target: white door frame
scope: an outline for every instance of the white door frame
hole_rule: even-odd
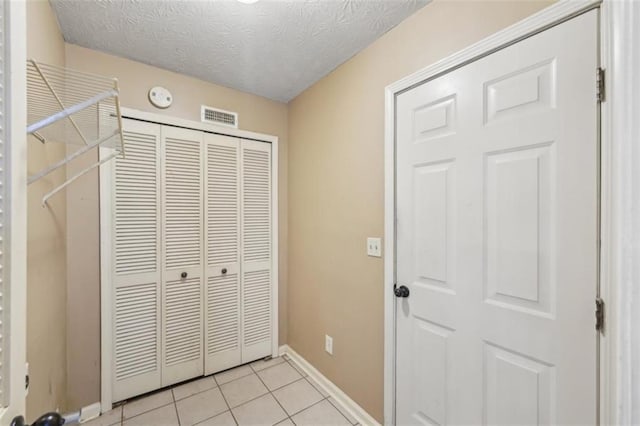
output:
[[[105,412],[111,409],[113,401],[112,396],[112,374],[113,370],[112,349],[112,297],[109,285],[112,281],[112,243],[113,225],[111,192],[113,183],[112,167],[104,166],[100,168],[100,246],[101,258],[100,262],[101,337],[101,412]],[[166,125],[186,128],[240,138],[261,141],[271,144],[272,171],[272,280],[272,348],[271,353],[274,358],[279,355],[278,334],[278,289],[279,285],[278,258],[278,169],[278,137],[269,135],[182,119],[159,114],[145,112],[128,108],[121,108],[121,114],[125,117]],[[107,157],[110,153],[105,149],[100,149],[100,159]]]
[[[9,343],[8,358],[8,383],[1,384],[8,393],[6,408],[0,404],[0,423],[4,424],[17,415],[26,415],[26,394],[25,390],[27,309],[26,303],[27,273],[26,261],[27,255],[27,139],[26,131],[27,119],[26,77],[26,7],[24,2],[10,1],[3,3],[4,11],[3,16],[6,34],[5,47],[6,62],[4,71],[5,79],[5,114],[7,150],[5,161],[7,207],[5,229],[5,278],[8,285],[8,333],[6,337]]]
[[[640,3],[636,0],[604,0],[601,9],[601,65],[605,70],[605,100],[601,109],[601,232],[600,293],[606,305],[605,333],[600,342],[600,384],[601,388],[600,424],[621,424],[628,425],[640,423],[640,404],[637,400],[637,394],[640,390],[640,373],[637,359],[640,355],[639,323],[640,302],[638,295],[640,284],[636,265],[640,264],[640,255],[637,249],[640,218],[633,210],[639,201],[640,178],[638,174],[640,155],[637,150],[640,136],[640,51],[637,44],[640,39]]]
[[[599,338],[599,423],[604,424],[618,424],[625,420],[629,424],[640,421],[640,406],[634,406],[630,394],[632,370],[637,381],[640,377],[632,362],[632,356],[640,356],[639,342],[630,342],[621,337],[630,334],[634,322],[632,317],[633,307],[627,306],[627,310],[618,309],[618,300],[626,300],[633,293],[633,279],[638,280],[628,266],[640,261],[640,254],[630,248],[632,231],[640,230],[640,218],[628,217],[633,201],[637,204],[640,185],[632,179],[633,160],[639,161],[640,154],[633,154],[640,132],[637,119],[640,115],[640,79],[637,75],[640,68],[640,50],[632,43],[640,38],[640,3],[633,0],[563,0],[450,56],[385,87],[385,231],[384,282],[384,424],[395,424],[395,363],[396,337],[395,333],[396,299],[393,293],[396,260],[395,243],[395,150],[396,96],[414,86],[442,75],[592,9],[600,7],[600,64],[606,71],[606,100],[601,105],[601,222],[600,297],[605,301],[606,311],[605,333]],[[618,363],[620,358],[627,360],[627,364]],[[638,310],[640,302],[635,302]]]

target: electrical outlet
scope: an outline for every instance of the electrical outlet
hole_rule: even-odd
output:
[[[331,336],[325,335],[325,351],[330,354],[333,355],[333,339]]]
[[[367,238],[367,255],[370,256],[377,257],[381,257],[381,238],[376,238],[371,237]]]

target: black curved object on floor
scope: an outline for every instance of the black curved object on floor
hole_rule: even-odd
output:
[[[18,416],[14,418],[10,424],[10,426],[26,426],[25,423],[24,417],[22,416]]]
[[[61,426],[65,424],[65,419],[58,413],[52,412],[44,415],[38,418],[31,426]],[[17,416],[11,422],[10,426],[30,426],[26,424],[23,416]]]

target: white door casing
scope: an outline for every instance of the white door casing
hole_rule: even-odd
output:
[[[195,130],[166,126],[161,126],[162,162],[162,250],[162,353],[162,386],[166,386],[201,375],[204,371],[203,340],[203,242],[204,238],[203,221],[203,133]]]
[[[12,177],[0,172],[0,418],[10,403],[11,383],[10,373],[8,369],[10,356],[10,346],[9,335],[11,304],[8,275],[5,271],[9,271],[7,259],[7,228],[8,218],[6,212],[9,206],[9,193],[6,182]],[[10,171],[9,165],[12,164],[7,159],[9,141],[6,130],[9,126],[6,119],[9,102],[8,101],[7,78],[5,77],[9,70],[9,49],[5,47],[8,40],[7,28],[7,16],[9,11],[7,6],[4,2],[0,7],[0,65],[1,69],[0,80],[0,171]]]
[[[601,9],[601,38],[602,66],[605,71],[605,86],[604,101],[601,105],[601,134],[602,144],[601,177],[602,184],[601,211],[602,246],[600,295],[605,303],[604,331],[600,340],[601,424],[640,424],[640,351],[640,300],[638,296],[640,288],[640,259],[639,242],[640,217],[636,213],[640,183],[639,175],[640,153],[637,148],[640,137],[640,51],[637,47],[640,36],[640,3],[634,0],[614,1],[604,0]]]
[[[161,305],[161,207],[160,169],[161,165],[160,144],[160,126],[132,120],[124,120],[123,134],[127,148],[126,158],[118,157],[103,167],[111,167],[113,171],[113,186],[109,192],[113,207],[113,243],[111,247],[112,270],[111,274],[113,285],[109,287],[112,303],[112,350],[113,373],[112,378],[113,400],[118,401],[161,387],[161,329],[160,325]]]
[[[597,65],[597,11],[592,11],[453,71],[397,96],[397,280],[411,289],[410,298],[397,300],[396,417],[397,424],[505,424],[594,423],[596,416],[596,335],[593,314],[597,283],[597,198],[598,158],[595,72]]]
[[[2,211],[0,215],[2,240],[0,296],[0,363],[0,424],[8,424],[14,416],[25,414],[26,406],[25,402],[26,322],[27,313],[26,306],[27,177],[26,96],[26,9],[24,2],[3,2],[0,6],[0,65],[2,72],[0,76],[0,146],[2,152],[0,182]]]

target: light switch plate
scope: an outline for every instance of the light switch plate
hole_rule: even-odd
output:
[[[381,257],[381,249],[382,251],[381,242],[381,238],[376,238],[370,237],[368,238],[367,239],[367,252],[368,256],[379,257]]]
[[[327,335],[325,335],[325,351],[331,355],[333,355],[333,339],[331,336]]]

